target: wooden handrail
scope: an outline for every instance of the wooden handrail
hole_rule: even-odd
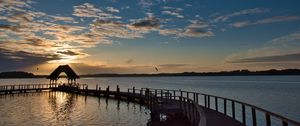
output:
[[[157,98],[155,99],[161,98],[165,98],[177,100],[183,100],[188,103],[190,104],[194,104],[196,105],[189,106],[194,108],[200,105],[198,101],[198,96],[204,96],[204,107],[214,109],[212,108],[211,107],[211,99],[216,99],[214,100],[215,104],[215,110],[228,116],[227,113],[227,103],[231,103],[231,115],[233,119],[236,119],[237,115],[236,114],[236,105],[239,104],[241,105],[242,121],[240,121],[244,124],[246,124],[246,107],[250,108],[251,109],[253,125],[255,126],[257,122],[256,123],[257,118],[256,113],[258,111],[262,112],[265,116],[265,123],[267,126],[271,126],[272,117],[274,117],[280,120],[281,120],[283,126],[289,125],[293,125],[300,126],[300,123],[296,121],[287,118],[280,115],[250,104],[236,100],[228,98],[203,93],[186,91],[182,90],[173,90],[163,89],[145,88],[137,89],[134,87],[128,89],[128,93],[144,95],[145,97],[150,94],[151,94],[150,98]],[[20,84],[18,85],[1,85],[0,87],[0,91],[7,92],[14,90],[20,90],[33,89],[31,90],[47,89],[54,88],[59,86],[59,84]],[[219,111],[218,110],[218,106],[223,106],[217,101],[219,100],[223,100],[223,104],[224,110],[223,112]],[[88,89],[87,84],[78,84],[79,89],[89,90]],[[192,116],[192,120],[194,121],[195,120]],[[194,113],[190,113],[188,114],[192,114]]]
[[[212,98],[219,99],[223,99],[224,101],[224,113],[222,114],[228,115],[226,114],[227,112],[226,103],[227,101],[231,102],[232,108],[232,118],[235,119],[236,119],[236,113],[235,109],[236,109],[235,105],[239,103],[242,107],[242,123],[245,124],[246,124],[245,106],[246,107],[248,107],[252,109],[252,116],[254,119],[251,120],[257,120],[256,117],[257,118],[255,114],[256,110],[257,110],[264,113],[265,115],[266,120],[265,121],[266,125],[271,125],[271,118],[269,117],[274,117],[279,119],[282,121],[282,125],[290,124],[293,125],[300,126],[300,123],[296,121],[289,119],[273,112],[271,112],[267,110],[248,103],[247,103],[232,99],[218,96],[214,95],[207,94],[203,93],[186,91],[182,90],[174,90],[162,89],[148,88],[150,89],[156,91],[154,90],[159,90],[165,92],[169,92],[174,91],[175,93],[174,95],[179,92],[181,93],[179,94],[186,93],[187,98],[188,96],[188,94],[192,94],[201,95],[205,97],[205,103],[204,107],[210,108],[210,103],[209,99]],[[219,100],[215,100],[215,104],[219,104],[216,102]],[[141,89],[145,89],[147,88],[143,88]],[[221,111],[220,113],[222,113]]]

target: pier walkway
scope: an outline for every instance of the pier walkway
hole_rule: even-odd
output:
[[[146,106],[151,110],[151,126],[161,125],[172,126],[182,125],[199,126],[242,126],[247,125],[258,126],[262,125],[267,126],[275,125],[290,126],[300,126],[299,122],[291,120],[279,115],[255,106],[235,100],[196,92],[191,92],[178,90],[156,89],[147,88],[135,89],[135,87],[131,88],[126,91],[121,91],[118,85],[115,90],[111,90],[109,86],[107,88],[103,89],[97,85],[95,89],[89,89],[87,84],[60,85],[56,84],[23,84],[21,85],[4,85],[0,86],[0,94],[4,95],[9,94],[31,92],[40,92],[45,90],[54,91],[60,91],[73,93],[83,95],[90,95],[99,97],[114,98],[120,100],[125,100],[131,102],[136,102]],[[257,117],[263,114],[262,118]]]

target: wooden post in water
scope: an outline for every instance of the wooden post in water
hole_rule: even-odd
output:
[[[135,94],[135,87],[133,87],[133,94]]]
[[[116,99],[120,99],[120,91],[119,86],[118,84],[116,88],[117,94],[115,96]]]
[[[106,90],[106,98],[110,97],[109,96],[109,85]]]

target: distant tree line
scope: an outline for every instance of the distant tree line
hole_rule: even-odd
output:
[[[286,69],[282,70],[270,69],[271,70],[262,71],[258,71],[240,70],[229,71],[211,72],[192,72],[174,73],[166,73],[148,74],[93,74],[81,75],[81,77],[137,77],[156,76],[241,76],[260,75],[300,75],[300,70],[298,69]]]
[[[0,78],[33,78],[36,76],[32,73],[31,73],[20,71],[13,71],[11,72],[4,72],[0,73]]]
[[[107,74],[88,74],[82,75],[79,77],[149,77],[154,76],[152,77],[161,76],[242,76],[261,75],[300,75],[300,69],[287,69],[279,70],[273,69],[262,71],[251,71],[245,69],[245,70],[224,71],[216,72],[193,72],[173,73],[167,73],[147,74],[117,74],[111,73]],[[25,72],[21,71],[13,71],[11,72],[4,72],[0,73],[0,78],[43,78],[48,76],[46,75],[35,75],[32,73]]]

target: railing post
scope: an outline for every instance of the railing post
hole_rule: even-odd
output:
[[[189,92],[186,92],[187,98],[188,100],[189,98]]]
[[[232,107],[232,116],[234,120],[235,118],[235,105],[234,101],[231,101]]]
[[[218,111],[218,100],[216,96],[215,99],[215,110]]]
[[[194,103],[196,101],[196,97],[195,93],[193,93],[193,97]]]
[[[208,96],[208,108],[210,108],[210,96],[208,94],[207,98]]]
[[[207,109],[207,96],[206,95],[202,95],[204,96],[204,105]]]
[[[271,124],[270,115],[266,113],[265,115],[266,121],[266,126],[271,126]]]
[[[288,123],[286,121],[282,120],[282,126],[288,126]]]
[[[227,115],[227,106],[226,99],[224,99],[224,114]]]
[[[252,116],[253,126],[257,126],[256,116],[256,112],[254,108],[250,109],[252,110]]]
[[[183,93],[184,92],[180,91],[180,99],[182,99],[183,95]]]
[[[199,94],[197,92],[196,95],[196,103],[199,104],[199,99],[198,98]]]
[[[167,90],[167,100],[171,99],[169,98],[170,96],[169,90]]]
[[[246,115],[245,106],[246,105],[242,104],[242,120],[244,121],[242,121],[245,126],[246,124]]]
[[[173,91],[173,95],[174,99],[173,97],[174,101],[176,98],[176,93],[174,89]]]
[[[161,98],[163,98],[163,90],[161,90]]]

